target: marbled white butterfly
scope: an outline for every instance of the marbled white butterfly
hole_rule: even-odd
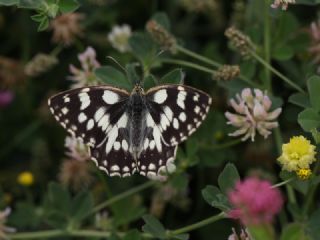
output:
[[[209,95],[197,89],[183,85],[161,85],[150,89],[145,93],[141,85],[137,84],[130,94],[126,90],[106,85],[80,88],[59,93],[48,100],[49,107],[56,120],[72,135],[83,140],[83,142],[89,145],[91,157],[98,167],[109,175],[126,177],[136,172],[151,178],[156,178],[164,173],[174,171],[175,167],[174,161],[178,144],[184,141],[197,129],[208,113],[212,100]]]

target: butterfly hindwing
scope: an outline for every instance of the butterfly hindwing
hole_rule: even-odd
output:
[[[121,118],[125,110],[125,103],[130,94],[123,90],[109,86],[98,86],[96,87],[88,87],[75,89],[63,92],[54,96],[48,100],[50,110],[58,122],[70,133],[74,136],[83,140],[87,144],[92,147],[97,145],[104,141],[107,135],[106,133],[111,130],[113,125]]]
[[[151,89],[146,93],[147,101],[147,107],[154,121],[160,130],[161,136],[165,143],[172,146],[175,146],[187,139],[200,125],[205,118],[209,110],[212,100],[210,96],[200,90],[184,85],[163,85]]]

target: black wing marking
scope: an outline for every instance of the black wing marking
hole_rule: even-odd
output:
[[[147,106],[151,116],[161,133],[161,137],[166,144],[173,146],[175,146],[184,141],[199,127],[206,116],[209,110],[212,100],[210,96],[200,90],[184,85],[163,85],[152,88],[146,93],[147,101]]]
[[[70,90],[58,94],[52,97],[48,100],[48,104],[52,113],[58,122],[72,135],[83,140],[83,142],[92,147],[99,145],[105,140],[107,131],[110,131],[112,126],[118,121],[125,111],[126,103],[129,96],[129,93],[124,90],[108,86],[98,86],[96,87],[87,87]]]

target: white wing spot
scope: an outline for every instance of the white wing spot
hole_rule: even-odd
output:
[[[149,144],[150,150],[153,150],[155,147],[155,141],[153,140],[151,140]]]
[[[153,130],[153,135],[157,150],[159,151],[157,152],[161,152],[162,151],[161,138],[161,134],[158,128],[156,126]]]
[[[113,165],[113,167],[112,165],[110,170],[113,171],[119,171],[120,169],[118,165]]]
[[[65,107],[63,108],[61,109],[63,110],[61,110],[64,115],[65,115],[70,111]]]
[[[171,122],[173,117],[173,113],[171,109],[169,109],[171,108],[167,106],[163,108],[165,114],[170,122]]]
[[[199,114],[200,110],[200,108],[201,107],[197,106],[194,108],[194,112],[197,114]]]
[[[147,113],[146,120],[147,126],[150,127],[154,127],[155,124],[154,121],[149,113]]]
[[[156,169],[156,165],[152,163],[150,163],[148,169],[151,170],[155,170]]]
[[[114,148],[117,152],[119,150],[121,146],[120,142],[116,141],[114,144]]]
[[[94,116],[95,121],[97,122],[102,118],[105,113],[105,109],[106,110],[104,107],[100,107],[96,112]]]
[[[125,128],[127,126],[128,118],[127,114],[125,112],[118,121],[117,126],[120,128]]]
[[[89,92],[90,90],[90,88],[84,88],[80,91],[83,92]]]
[[[129,172],[129,170],[130,170],[128,166],[124,166],[123,169],[124,172]]]
[[[88,94],[84,92],[82,92],[78,94],[79,98],[81,102],[81,105],[80,110],[83,110],[87,108],[90,104],[90,98]]]
[[[115,141],[118,136],[118,129],[117,127],[113,127],[111,131],[108,134],[108,141],[106,145],[106,153],[109,153],[112,148]]]
[[[186,89],[182,86],[178,86],[177,90],[178,89],[180,91],[184,91]]]
[[[176,129],[180,128],[179,127],[179,123],[177,119],[178,118],[174,118],[173,123],[173,127]]]
[[[81,112],[78,117],[79,124],[80,123],[82,123],[87,120],[87,116],[82,112]]]
[[[119,95],[109,90],[105,90],[103,96],[103,100],[108,104],[113,104],[119,101]]]
[[[98,124],[98,126],[102,128],[102,129],[104,132],[107,128],[109,124],[109,115],[107,114],[103,116],[100,120]]]
[[[177,105],[183,109],[185,109],[184,99],[183,101],[182,99],[178,97],[177,100]]]
[[[170,125],[170,123],[168,119],[165,114],[161,114],[161,118],[160,122],[162,130],[166,130],[168,128],[166,127]]]
[[[192,129],[192,125],[190,124],[189,125],[188,123],[187,128],[189,131]]]
[[[70,98],[69,97],[65,97],[64,100],[65,104],[66,103],[70,102]]]
[[[146,150],[148,148],[149,144],[149,140],[147,137],[144,142],[144,150]]]
[[[187,121],[186,120],[186,114],[183,112],[181,112],[179,116],[179,119],[183,122]]]
[[[127,141],[123,139],[122,142],[122,149],[125,151],[129,150],[128,149],[128,145]]]
[[[193,100],[196,102],[200,101],[199,100],[200,95],[197,93],[193,96]]]
[[[87,129],[87,130],[91,130],[94,126],[94,121],[95,120],[91,119],[87,122],[87,127],[86,125]]]
[[[155,93],[153,98],[154,102],[157,102],[155,103],[161,104],[166,100],[168,95],[167,94],[167,93],[166,89],[162,89],[160,90]]]

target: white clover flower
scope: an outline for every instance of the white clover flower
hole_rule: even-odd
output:
[[[129,46],[128,41],[132,34],[131,28],[129,25],[125,24],[121,25],[123,26],[119,26],[117,25],[113,27],[111,32],[108,35],[108,39],[112,46],[120,52],[122,52],[122,53],[130,51],[130,47]]]
[[[274,0],[274,3],[272,4],[271,5],[272,8],[279,8],[281,5],[282,9],[283,10],[287,10],[289,4],[295,4],[295,0]]]
[[[66,155],[71,158],[75,160],[84,161],[90,159],[89,151],[89,147],[81,141],[81,140],[74,137],[67,136],[65,139],[65,147],[67,148]]]
[[[69,77],[69,79],[75,82],[71,87],[71,88],[75,88],[84,87],[84,86],[97,84],[97,80],[94,74],[93,73],[96,68],[100,67],[100,63],[97,61],[96,56],[96,51],[91,47],[87,47],[87,49],[82,53],[78,55],[78,59],[79,59],[81,65],[81,69],[79,69],[73,65],[72,64],[69,66],[70,72],[74,75]]]
[[[258,89],[253,89],[254,95],[252,94],[252,90],[248,88],[244,88],[241,93],[236,95],[236,100],[231,98],[230,104],[236,112],[234,115],[234,113],[226,112],[225,115],[228,120],[227,124],[233,125],[239,129],[234,132],[229,134],[229,136],[237,136],[244,135],[241,140],[244,141],[250,138],[253,142],[255,137],[256,131],[266,139],[271,133],[271,129],[278,127],[278,123],[276,119],[280,114],[282,110],[278,108],[271,112],[267,112],[270,110],[272,103],[269,97],[260,90]]]

